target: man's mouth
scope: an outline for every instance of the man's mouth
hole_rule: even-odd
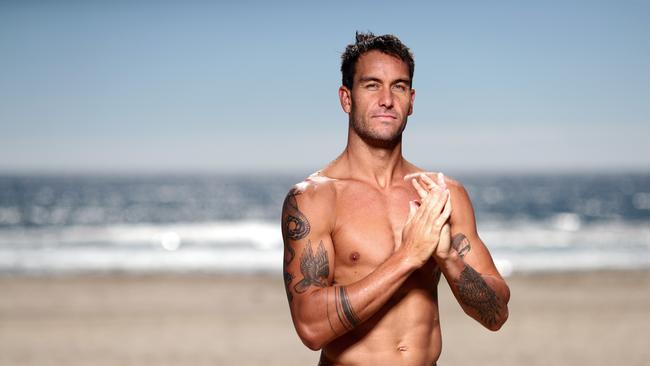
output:
[[[392,114],[376,114],[371,117],[376,118],[384,118],[397,119],[397,116]]]

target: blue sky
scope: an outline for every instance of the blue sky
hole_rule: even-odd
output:
[[[205,172],[271,170],[306,173],[318,169],[339,154],[345,146],[347,117],[340,109],[337,96],[340,54],[357,30],[396,34],[414,51],[416,63],[414,86],[417,91],[414,113],[404,135],[405,157],[423,168],[455,172],[480,170],[513,171],[587,171],[650,170],[650,1],[434,1],[426,2],[336,1],[326,2],[88,1],[35,2],[3,1],[0,8],[0,172]]]

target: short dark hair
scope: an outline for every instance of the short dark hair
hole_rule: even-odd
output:
[[[370,32],[364,33],[356,31],[356,42],[347,46],[342,56],[341,70],[342,76],[342,84],[349,89],[352,89],[353,81],[357,62],[360,56],[365,53],[374,50],[399,58],[409,66],[410,85],[412,85],[414,70],[414,62],[413,55],[409,48],[400,41],[396,36],[389,34],[377,36]]]

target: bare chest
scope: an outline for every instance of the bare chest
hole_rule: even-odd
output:
[[[337,191],[336,222],[332,236],[335,252],[335,281],[340,282],[354,281],[365,276],[382,263],[400,247],[402,230],[406,222],[409,210],[409,200],[417,199],[415,192],[405,187],[399,187],[383,192],[359,184],[346,187]]]

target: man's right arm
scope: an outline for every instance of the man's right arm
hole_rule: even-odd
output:
[[[361,324],[377,312],[390,298],[414,270],[422,266],[430,257],[438,242],[440,231],[450,214],[450,205],[445,205],[449,193],[443,191],[426,197],[419,208],[412,202],[408,220],[403,232],[402,247],[367,276],[355,283],[333,286],[335,262],[334,249],[331,234],[334,218],[334,193],[331,187],[317,187],[317,183],[305,182],[294,187],[286,197],[282,214],[282,229],[285,248],[284,255],[284,280],[293,322],[299,336],[305,345],[311,349],[316,350]]]

